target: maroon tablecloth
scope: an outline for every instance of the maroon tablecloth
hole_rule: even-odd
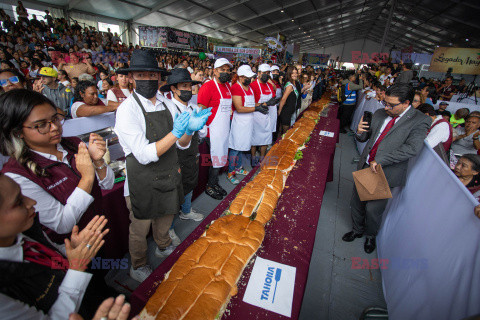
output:
[[[309,266],[314,244],[319,215],[328,174],[331,166],[332,155],[335,151],[336,137],[338,133],[338,124],[335,118],[328,117],[320,119],[313,133],[307,147],[303,152],[304,156],[302,160],[298,161],[287,180],[285,188],[280,198],[273,217],[266,227],[266,236],[257,256],[296,267],[296,275],[292,314],[293,319],[298,318],[308,275]],[[132,315],[139,313],[163,278],[186,248],[198,238],[204,231],[207,224],[216,219],[224,212],[240,190],[252,177],[255,170],[252,171],[214,210],[170,256],[153,272],[151,276],[138,287],[131,296]],[[245,303],[242,300],[253,264],[249,264],[238,283],[238,293],[231,301],[222,319],[288,319],[285,317]],[[331,138],[318,135],[321,130],[335,132],[335,137]],[[336,106],[331,108],[330,112],[336,112]]]
[[[129,226],[130,222],[129,217],[129,212],[126,206],[124,195],[124,182],[120,182],[115,184],[111,190],[102,190],[104,215],[108,220],[107,226],[110,230],[105,239],[105,244],[102,250],[102,255],[104,258],[115,259],[121,259],[128,251],[128,244]]]

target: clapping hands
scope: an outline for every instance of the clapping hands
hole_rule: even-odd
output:
[[[180,139],[185,133],[189,123],[190,115],[188,112],[185,111],[179,115],[177,114],[174,121],[173,126],[172,134],[177,138]]]
[[[188,126],[185,133],[188,135],[193,135],[194,132],[199,130],[203,128],[207,121],[209,116],[211,115],[211,109],[213,108],[206,108],[208,109],[203,109],[199,112],[195,110],[192,113],[189,120]]]

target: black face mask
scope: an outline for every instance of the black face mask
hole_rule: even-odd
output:
[[[219,76],[219,79],[220,83],[224,84],[225,83],[230,81],[231,79],[231,74],[227,72],[221,72]]]
[[[188,90],[180,90],[180,94],[178,95],[180,99],[181,100],[186,103],[192,98],[192,91]]]
[[[249,79],[245,79],[243,82],[244,87],[245,86],[249,86],[251,82],[251,79],[247,78]]]
[[[147,99],[153,98],[158,90],[159,85],[159,81],[157,80],[135,80],[136,87],[135,90],[141,95]]]
[[[262,74],[260,78],[261,81],[265,83],[268,81],[268,74]]]
[[[272,79],[276,81],[278,80],[280,75],[278,74],[272,74]]]

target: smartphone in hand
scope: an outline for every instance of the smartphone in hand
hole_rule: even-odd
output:
[[[373,114],[372,113],[368,111],[364,111],[363,120],[363,121],[368,123],[369,128],[369,132],[371,129],[371,123]]]

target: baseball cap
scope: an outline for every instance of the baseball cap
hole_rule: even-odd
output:
[[[233,65],[225,58],[220,58],[215,61],[214,66],[215,69],[221,67],[226,64],[227,64],[231,67],[233,67]]]
[[[57,71],[52,68],[48,67],[42,67],[38,73],[41,76],[54,77],[55,79],[58,75]]]
[[[271,70],[270,66],[269,65],[264,63],[265,64],[261,64],[258,68],[258,71],[261,72],[267,72]]]
[[[243,65],[239,67],[237,71],[238,76],[252,77],[256,74],[250,69],[252,68],[248,65]]]
[[[450,105],[448,103],[443,101],[444,102],[440,102],[439,105],[448,105],[446,106]]]
[[[272,67],[271,65],[271,71],[277,70],[281,70],[280,69],[277,65],[273,65]]]

